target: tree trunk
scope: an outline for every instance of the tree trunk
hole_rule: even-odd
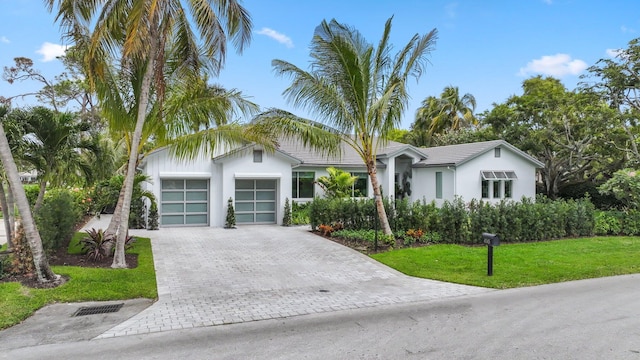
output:
[[[153,41],[151,45],[148,61],[141,86],[141,90],[136,123],[132,139],[127,168],[124,181],[124,195],[122,205],[122,210],[120,223],[117,229],[116,246],[112,268],[127,268],[125,256],[125,243],[128,230],[128,226],[136,169],[139,147],[142,135],[143,127],[146,117],[149,100],[150,89],[153,75],[155,52],[157,48],[157,41]]]
[[[46,180],[42,179],[39,184],[39,190],[37,198],[35,204],[33,208],[33,212],[35,215],[42,206],[46,189]]]
[[[9,225],[11,230],[12,238],[13,240],[15,237],[15,199],[13,191],[9,185],[9,183],[6,190],[8,207],[9,219]]]
[[[13,191],[21,218],[26,237],[32,252],[37,277],[39,282],[45,282],[58,280],[58,276],[54,274],[50,267],[43,249],[42,242],[31,212],[27,198],[19,176],[18,170],[14,160],[2,125],[0,123],[0,157],[4,166],[10,186]]]
[[[117,230],[121,222],[122,210],[122,206],[124,198],[124,181],[121,188],[116,206],[112,217],[108,227],[106,231],[107,234],[115,235],[117,234]]]
[[[10,251],[13,247],[13,236],[12,227],[10,222],[11,218],[9,214],[9,206],[4,188],[4,183],[0,181],[0,203],[2,207],[3,219],[5,228],[5,232],[7,240],[7,247]]]
[[[373,190],[376,208],[379,216],[380,222],[381,227],[384,235],[393,235],[392,231],[390,227],[383,201],[377,177],[377,169],[375,164],[375,160],[371,161],[367,160],[367,168]]]

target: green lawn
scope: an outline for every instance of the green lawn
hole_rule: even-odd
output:
[[[47,304],[57,302],[101,301],[140,298],[157,299],[157,290],[150,239],[146,238],[138,238],[133,248],[129,252],[138,254],[138,266],[134,269],[104,269],[64,266],[52,266],[53,271],[57,274],[69,276],[70,280],[63,285],[53,289],[35,289],[24,287],[18,283],[0,283],[0,329],[6,328],[16,324],[28,317],[34,312]],[[69,248],[75,248],[75,244],[86,234],[77,233]]]
[[[419,248],[401,249],[372,255],[373,258],[399,271],[411,276],[491,288],[511,288],[625,274],[640,273],[640,237],[596,237],[531,243],[505,244],[494,248],[493,276],[487,276],[487,247],[469,247],[457,245],[436,245]]]

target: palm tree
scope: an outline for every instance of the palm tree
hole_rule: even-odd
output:
[[[79,36],[83,28],[95,24],[87,48],[85,60],[91,84],[101,77],[106,65],[103,61],[110,54],[118,53],[125,64],[140,64],[143,70],[136,117],[125,178],[121,224],[128,224],[135,171],[144,122],[149,111],[151,91],[154,83],[157,97],[162,101],[164,94],[165,65],[167,61],[166,54],[172,54],[176,73],[181,74],[194,74],[205,68],[216,74],[223,65],[226,53],[227,36],[231,38],[233,45],[240,51],[249,43],[251,32],[251,22],[247,11],[235,0],[168,0],[161,2],[154,0],[45,0],[50,11],[57,2],[58,11],[56,19],[60,21],[69,36]],[[116,250],[112,267],[118,268],[125,267],[124,248],[127,228],[121,225],[117,233]]]
[[[32,253],[37,277],[39,282],[55,281],[59,278],[51,269],[43,249],[42,242],[38,231],[21,181],[19,175],[4,128],[0,123],[0,158],[4,167],[10,186],[14,194],[16,203],[20,214],[28,243]],[[2,121],[6,117],[7,109],[0,106],[0,118]]]
[[[322,22],[316,29],[311,45],[311,71],[306,71],[284,60],[273,60],[272,64],[279,75],[288,76],[293,82],[283,93],[294,106],[311,110],[319,123],[307,121],[283,111],[271,111],[257,117],[256,121],[281,127],[284,136],[296,136],[302,124],[308,124],[307,129],[323,130],[322,136],[306,133],[305,143],[327,139],[337,139],[347,144],[357,152],[366,166],[374,193],[376,205],[384,233],[391,235],[391,231],[384,207],[377,177],[376,157],[377,151],[386,140],[388,133],[399,126],[402,115],[408,104],[407,82],[410,76],[419,79],[428,61],[428,57],[438,35],[435,29],[424,35],[415,34],[405,46],[393,57],[389,40],[392,18],[385,23],[383,35],[376,48],[367,42],[358,31],[334,20]]]
[[[88,124],[79,122],[72,113],[58,113],[43,107],[35,107],[24,113],[25,134],[23,140],[25,144],[20,158],[37,170],[40,188],[33,211],[37,212],[42,205],[47,184],[59,186],[75,182],[76,178],[92,179],[91,166],[85,153],[95,151],[92,141],[87,137]]]
[[[350,173],[334,167],[330,167],[326,169],[329,176],[320,176],[315,182],[322,187],[325,192],[326,197],[331,198],[341,198],[350,197],[353,186],[358,177],[350,174]]]
[[[429,136],[436,134],[440,134],[449,130],[456,131],[477,124],[477,120],[473,114],[475,110],[476,104],[475,97],[471,94],[467,93],[460,97],[458,87],[446,86],[438,99],[432,96],[425,98],[416,113],[416,120],[412,126],[413,130],[427,132]]]

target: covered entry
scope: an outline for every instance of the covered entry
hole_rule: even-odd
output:
[[[161,179],[160,220],[160,224],[164,226],[178,226],[182,225],[195,226],[205,226],[209,224],[209,179]]]
[[[276,223],[276,196],[277,180],[273,179],[235,179],[235,206],[236,222],[240,224],[243,223]]]

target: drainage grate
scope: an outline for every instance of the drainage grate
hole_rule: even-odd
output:
[[[320,289],[319,292],[324,293],[326,293],[330,291],[325,289],[324,289]]]
[[[107,305],[100,306],[86,307],[82,307],[75,312],[72,316],[80,316],[100,314],[110,313],[117,312],[121,309],[124,303]]]

